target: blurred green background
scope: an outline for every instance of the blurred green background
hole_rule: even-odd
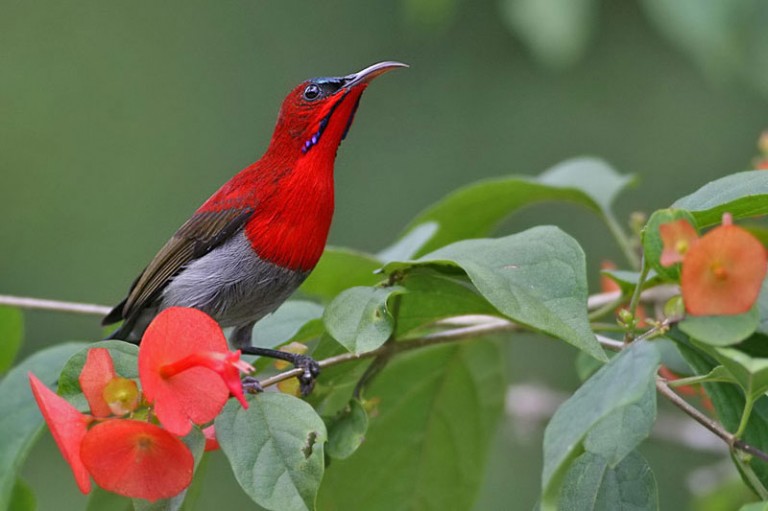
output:
[[[0,0],[0,217],[0,293],[109,304],[119,300],[136,274],[176,228],[212,191],[265,150],[282,97],[295,84],[311,76],[347,74],[379,60],[397,59],[413,66],[380,79],[370,87],[336,164],[337,208],[330,243],[374,251],[388,245],[417,212],[456,187],[484,177],[515,173],[533,175],[566,158],[587,154],[604,158],[621,171],[639,175],[639,186],[616,206],[620,215],[663,207],[709,180],[749,167],[759,133],[768,125],[768,4],[756,0],[604,2],[585,0],[524,0],[264,1],[71,2]],[[540,475],[541,429],[520,437],[512,420],[500,429],[477,509],[531,509],[536,499]],[[510,378],[568,390],[576,385],[572,350],[534,337],[509,344]],[[536,207],[508,222],[505,232],[543,223],[557,223],[583,242],[594,279],[601,258],[621,259],[604,229],[590,214],[567,207]],[[691,500],[686,477],[695,468],[722,458],[652,441],[644,448],[659,481],[662,509],[687,509]],[[42,440],[23,473],[38,492],[40,510],[82,509],[84,503],[50,439]],[[99,338],[97,319],[31,312],[27,317],[27,352],[62,340]],[[251,509],[220,455],[213,458],[199,508]]]

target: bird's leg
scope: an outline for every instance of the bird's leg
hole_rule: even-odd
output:
[[[306,396],[311,393],[317,378],[320,372],[320,366],[314,359],[306,355],[291,353],[272,349],[255,347],[251,345],[251,339],[253,323],[247,325],[236,327],[231,336],[230,340],[234,347],[241,350],[242,353],[252,355],[262,356],[287,361],[304,372],[297,377],[300,383],[300,389],[302,396]],[[244,381],[244,385],[249,390],[254,390],[259,391],[263,390],[256,379],[248,377]]]

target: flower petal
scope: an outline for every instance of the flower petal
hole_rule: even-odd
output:
[[[148,327],[142,339],[138,357],[139,373],[144,395],[148,402],[153,403],[155,412],[159,420],[168,431],[181,436],[186,435],[191,429],[191,423],[201,424],[213,420],[223,407],[229,396],[229,390],[217,373],[205,367],[194,367],[169,377],[163,375],[163,368],[198,352],[228,352],[227,342],[219,325],[205,313],[191,308],[172,307],[161,312]]]
[[[104,489],[127,497],[144,499],[152,501],[175,496],[185,489],[191,483],[194,466],[194,459],[190,451],[182,441],[164,429],[146,422],[122,419],[114,419],[99,424],[90,429],[83,439],[81,450],[82,460],[98,485]]]
[[[80,386],[88,402],[92,414],[96,417],[107,417],[112,414],[109,405],[104,398],[104,389],[111,380],[116,377],[116,374],[111,356],[108,350],[104,348],[94,348],[87,351],[87,358],[79,377]]]
[[[80,491],[86,494],[90,492],[91,486],[89,474],[80,457],[80,451],[81,443],[87,431],[87,427],[92,418],[82,414],[67,401],[44,385],[31,371],[28,375],[33,394],[53,437],[59,448],[64,458],[70,466]]]
[[[663,250],[660,259],[660,264],[665,267],[671,266],[677,263],[682,262],[685,254],[697,240],[698,234],[696,230],[689,222],[684,219],[680,219],[663,224],[659,226],[659,231],[663,244]]]
[[[688,313],[694,315],[727,315],[747,313],[757,300],[768,265],[765,247],[747,231],[735,225],[722,225],[712,230],[702,237],[686,254],[682,265],[681,284],[683,299]]]

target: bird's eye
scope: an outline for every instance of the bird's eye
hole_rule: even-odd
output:
[[[304,89],[303,97],[307,100],[311,101],[316,99],[320,96],[321,90],[319,86],[315,84],[310,84]]]

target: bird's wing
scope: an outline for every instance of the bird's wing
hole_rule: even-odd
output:
[[[237,208],[211,212],[198,212],[182,225],[169,241],[165,244],[134,283],[126,299],[104,318],[103,324],[110,324],[123,319],[131,320],[152,302],[173,277],[188,263],[206,254],[236,233],[247,221],[253,213],[252,209]]]

